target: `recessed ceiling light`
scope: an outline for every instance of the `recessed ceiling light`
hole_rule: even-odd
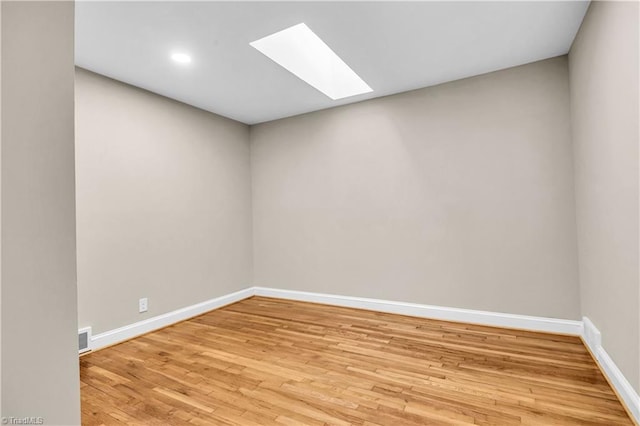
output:
[[[301,23],[250,43],[250,45],[304,81],[334,100],[365,93],[373,91],[353,70],[314,33],[303,23]]]
[[[183,64],[187,64],[191,62],[191,56],[187,54],[175,52],[171,54],[171,59],[176,62],[179,63]]]

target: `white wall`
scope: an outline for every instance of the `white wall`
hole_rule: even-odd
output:
[[[80,69],[76,73],[76,118],[78,285],[79,326],[93,326],[93,333],[99,333],[251,286],[251,208],[248,126]],[[149,297],[148,313],[138,314],[138,298]]]
[[[588,317],[602,332],[603,346],[638,392],[640,390],[640,278],[638,262],[639,202],[638,170],[639,120],[640,111],[638,103],[639,89],[639,2],[602,2],[598,1],[592,3],[570,52],[570,85],[575,161],[575,174],[581,298],[582,314]]]
[[[76,294],[73,95],[74,91],[74,6],[72,2],[3,2],[1,6],[2,56],[2,107],[1,210],[2,350],[2,415],[17,417],[31,416],[44,418],[45,424],[70,425],[80,423]]]
[[[575,319],[580,316],[578,286],[567,58],[561,57],[424,89],[253,126],[251,132],[254,221],[254,285],[523,314]]]

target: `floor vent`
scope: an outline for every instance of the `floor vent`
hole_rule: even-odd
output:
[[[78,333],[79,349],[79,353],[87,352],[91,350],[90,346],[91,334],[91,327],[87,327],[85,328],[79,329]]]

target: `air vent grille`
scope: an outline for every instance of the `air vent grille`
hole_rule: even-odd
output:
[[[87,352],[87,351],[91,350],[90,346],[91,336],[91,328],[89,327],[85,327],[87,328],[83,328],[78,331],[79,347],[79,353]]]

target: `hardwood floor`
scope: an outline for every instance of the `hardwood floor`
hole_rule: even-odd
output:
[[[116,424],[141,425],[370,425],[632,425],[631,420],[579,338],[446,322],[283,300],[254,297],[167,328],[81,357],[82,422],[86,425]]]

